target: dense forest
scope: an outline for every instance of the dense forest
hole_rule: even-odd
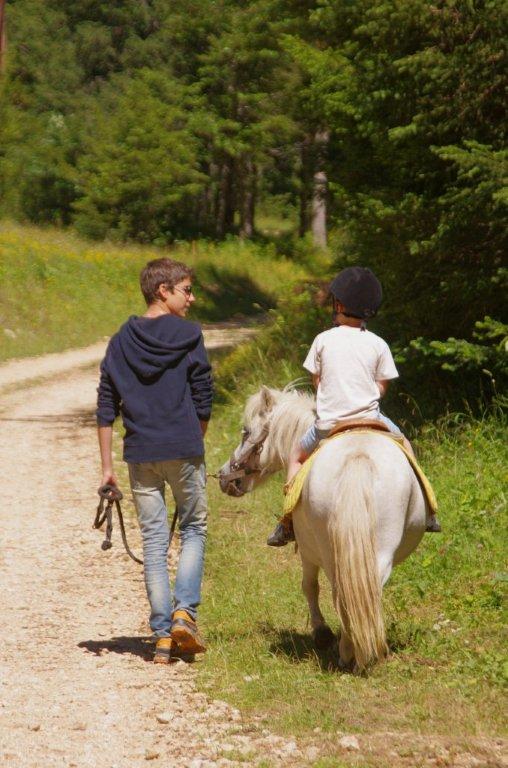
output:
[[[507,272],[503,257],[506,247],[506,40],[508,29],[508,6],[501,0],[354,0],[110,0],[9,0],[4,6],[0,85],[0,215],[41,223],[72,225],[86,237],[131,239],[160,245],[189,238],[257,237],[256,214],[260,207],[295,222],[295,238],[279,247],[294,259],[305,250],[329,246],[338,265],[363,262],[380,273],[388,297],[389,323],[407,356],[452,372],[482,371],[492,389],[495,378],[506,373],[506,326],[502,325]]]

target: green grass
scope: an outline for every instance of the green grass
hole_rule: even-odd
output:
[[[276,477],[252,494],[236,500],[222,495],[212,479],[209,485],[211,519],[202,618],[210,646],[199,673],[200,684],[214,697],[224,698],[245,711],[263,714],[270,727],[285,734],[310,735],[317,726],[325,733],[349,732],[410,731],[460,738],[501,733],[503,726],[502,689],[507,677],[501,609],[507,578],[505,561],[506,499],[502,486],[507,457],[505,428],[496,418],[423,431],[417,445],[422,462],[437,491],[445,534],[425,537],[417,552],[394,572],[383,596],[391,655],[363,678],[339,673],[336,649],[317,655],[311,641],[305,600],[300,590],[300,566],[291,546],[271,551],[264,542],[281,507],[281,479]],[[209,468],[216,471],[238,439],[241,407],[237,403],[217,411],[207,439]],[[332,627],[338,629],[327,585],[323,579],[323,610]]]
[[[184,261],[196,269],[196,287],[197,299],[192,316],[202,322],[216,322],[238,316],[256,316],[276,306],[279,293],[306,276],[305,268],[277,255],[274,247],[232,239],[218,245],[206,242],[181,244],[170,249],[159,249],[132,245],[120,246],[107,243],[92,243],[78,238],[69,232],[0,222],[0,360],[50,352],[86,345],[112,334],[129,315],[143,312],[144,305],[138,283],[139,271],[148,260],[166,255]]]

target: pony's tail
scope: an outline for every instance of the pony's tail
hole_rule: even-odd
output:
[[[378,572],[376,553],[376,522],[373,483],[375,468],[369,456],[363,452],[355,452],[347,456],[338,481],[335,508],[328,525],[333,555],[333,589],[335,606],[343,628],[352,641],[356,666],[360,672],[371,662],[380,659],[386,654],[387,648],[381,601],[382,590]]]

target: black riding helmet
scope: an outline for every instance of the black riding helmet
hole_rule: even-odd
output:
[[[382,288],[379,281],[370,269],[362,267],[348,267],[343,270],[335,277],[330,286],[330,292],[335,299],[346,307],[345,315],[365,320],[375,316],[382,302]]]

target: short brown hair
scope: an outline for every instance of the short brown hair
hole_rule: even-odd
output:
[[[193,278],[193,270],[183,263],[164,257],[147,262],[140,275],[140,286],[147,305],[152,304],[157,298],[157,292],[158,288],[162,283],[172,289],[180,282],[186,278]]]

